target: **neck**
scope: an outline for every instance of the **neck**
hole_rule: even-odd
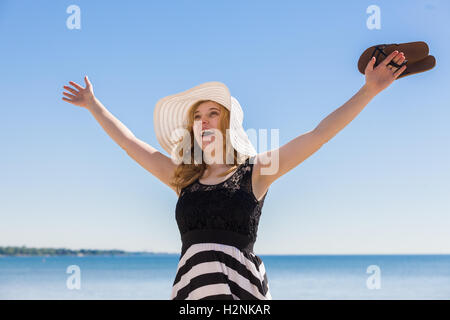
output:
[[[222,171],[229,168],[230,166],[231,165],[223,164],[218,164],[215,163],[211,164],[207,164],[207,170],[211,172]]]
[[[207,164],[207,170],[215,172],[216,170],[219,171],[223,171],[223,169],[227,169],[231,166],[223,161],[221,163],[220,160],[213,156],[212,157],[208,157],[205,153],[204,156],[204,160],[206,164]],[[208,161],[205,161],[206,159],[206,157]]]

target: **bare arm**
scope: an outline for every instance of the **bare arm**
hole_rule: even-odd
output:
[[[370,61],[365,70],[366,82],[362,88],[349,100],[343,105],[334,111],[319,123],[315,129],[299,136],[277,149],[258,154],[255,165],[255,177],[253,178],[254,184],[255,195],[262,195],[274,181],[298,165],[313,154],[353,120],[376,95],[390,85],[406,68],[406,65],[394,73],[385,66],[392,60],[401,64],[406,58],[398,54],[394,51],[373,70],[374,60]],[[277,169],[272,173],[268,174],[264,174],[264,170],[271,167]],[[269,163],[264,163],[265,159],[270,159]]]
[[[321,121],[314,130],[314,133],[319,136],[320,140],[318,141],[322,144],[326,143],[351,122],[367,105],[375,96],[377,94],[369,88],[365,84],[356,94],[343,105],[334,111]]]
[[[168,157],[164,155],[154,148],[141,140],[135,137],[133,133],[109,111],[103,105],[94,95],[92,85],[85,76],[86,89],[73,82],[70,82],[76,89],[66,86],[63,87],[73,94],[64,93],[68,98],[62,97],[65,101],[88,109],[108,135],[132,158],[166,185],[176,192],[176,189],[169,184],[171,176],[176,168],[176,164]]]

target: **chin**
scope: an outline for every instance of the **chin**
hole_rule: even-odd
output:
[[[202,146],[202,150],[205,151],[206,147],[207,147],[213,142],[203,142]]]
[[[215,138],[213,138],[215,137],[211,138],[211,140],[204,140],[202,139],[201,141],[202,149],[204,149],[204,147],[210,145],[211,143],[215,143]]]

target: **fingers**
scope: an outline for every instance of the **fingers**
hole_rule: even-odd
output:
[[[62,101],[63,100],[75,105],[75,103],[71,100],[64,97],[62,97]]]
[[[69,81],[69,83],[73,85],[73,86],[79,90],[82,90],[85,89],[76,83],[72,81]]]
[[[394,51],[383,60],[380,64],[381,65],[387,66],[390,61],[391,63],[391,59],[392,61],[395,56],[396,58],[396,56],[399,52],[396,50]]]
[[[79,92],[75,90],[68,86],[63,86],[63,88],[73,93],[74,94],[78,94]]]
[[[370,61],[368,63],[365,69],[365,73],[369,72],[373,70],[373,67],[376,61],[376,58],[374,57],[372,57]]]
[[[406,58],[402,52],[396,56],[393,60],[397,65],[401,65],[405,60]],[[399,68],[394,66],[388,65],[387,66],[392,72],[393,70],[393,74],[401,69]]]
[[[76,90],[66,85],[62,87],[73,94],[71,94],[63,91],[63,95],[67,96],[69,98],[63,97],[61,99],[75,105],[79,105],[73,101],[78,99],[80,92],[78,91],[82,91],[86,89],[84,88],[78,84],[72,81],[69,81],[70,84],[78,90]],[[90,88],[91,84],[87,76],[85,76],[84,79],[86,86],[86,88]]]
[[[72,99],[75,99],[77,97],[73,95],[65,92],[63,92],[63,94]]]
[[[406,59],[403,53],[404,52],[401,52],[395,56],[392,61],[393,62],[398,65],[399,65]]]
[[[86,86],[87,87],[91,87],[91,84],[87,76],[85,76],[84,79]]]
[[[390,64],[389,65],[390,62],[387,63],[386,68],[392,72],[392,75],[395,80],[406,68],[406,65],[400,68],[394,66]],[[400,52],[393,57],[391,61],[396,64],[399,65],[400,65],[405,61],[406,57],[405,57],[403,52]]]
[[[397,63],[399,65],[400,65],[404,62],[406,58],[402,52],[400,55],[398,55],[396,56],[400,58],[396,61],[394,62]]]
[[[397,79],[406,69],[407,68],[405,64],[404,66],[399,69],[395,72],[394,73],[394,78]]]

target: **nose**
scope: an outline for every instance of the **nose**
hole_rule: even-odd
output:
[[[209,129],[209,125],[207,120],[206,118],[202,118],[201,120],[198,119],[194,121],[194,127],[196,127],[198,131],[199,130],[203,131],[204,130]]]
[[[206,129],[206,127],[209,122],[206,117],[202,119],[202,130]]]

